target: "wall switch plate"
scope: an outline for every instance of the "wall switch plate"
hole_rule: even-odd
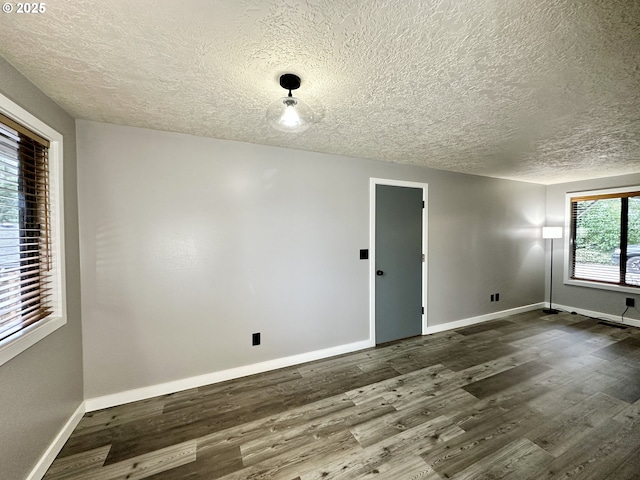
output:
[[[368,259],[369,257],[369,250],[367,249],[361,249],[360,252],[360,259]]]
[[[261,340],[260,335],[261,337],[260,333],[253,333],[252,336],[252,346],[255,346],[260,345]]]
[[[501,294],[497,293],[495,295],[495,300],[496,302],[499,301],[499,297],[500,295]]]
[[[495,300],[495,295],[493,294],[491,294],[490,298],[491,302],[494,302]]]

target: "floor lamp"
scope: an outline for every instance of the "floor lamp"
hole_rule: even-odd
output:
[[[559,310],[553,308],[552,305],[553,272],[553,257],[554,255],[553,240],[562,238],[562,227],[553,227],[547,226],[542,228],[542,239],[551,239],[550,260],[550,279],[549,302],[549,309],[543,309],[543,312],[547,314],[555,314],[559,313]]]

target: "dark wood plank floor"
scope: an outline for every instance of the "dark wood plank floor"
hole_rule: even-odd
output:
[[[45,479],[174,479],[272,479],[295,480],[328,479],[515,479],[640,479],[640,329],[618,329],[578,315],[564,314],[546,316],[536,311],[453,331],[396,342],[351,354],[147,400],[86,414],[48,472]]]

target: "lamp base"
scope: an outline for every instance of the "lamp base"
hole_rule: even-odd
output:
[[[560,313],[560,311],[556,309],[550,308],[548,309],[543,309],[543,313],[548,314],[556,314]]]

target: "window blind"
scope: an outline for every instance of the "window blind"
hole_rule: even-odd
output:
[[[571,279],[586,280],[625,286],[640,286],[640,193],[636,190],[612,194],[571,197]]]
[[[51,288],[51,251],[48,170],[48,160],[49,142],[0,113],[0,341],[51,314],[52,310],[50,298]]]

